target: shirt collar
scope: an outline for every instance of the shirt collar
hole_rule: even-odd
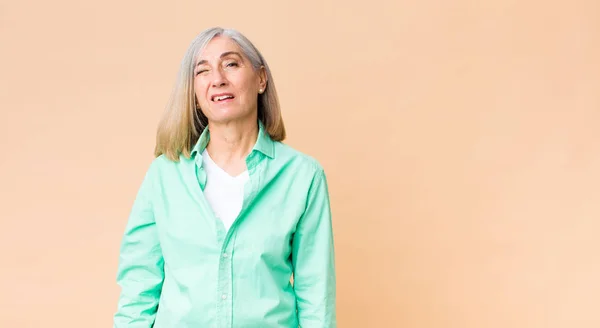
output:
[[[258,151],[271,158],[274,158],[274,141],[270,137],[265,128],[262,122],[260,120],[258,121],[259,129],[257,139],[252,151]],[[208,128],[205,128],[202,132],[195,145],[192,150],[191,155],[192,159],[197,153],[202,153],[208,144],[210,137],[210,133]]]

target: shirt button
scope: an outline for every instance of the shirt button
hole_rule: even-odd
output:
[[[223,293],[222,298],[224,301],[227,297],[227,295],[225,294],[224,295]]]
[[[223,257],[226,258],[228,257],[228,254],[227,253],[223,253]]]

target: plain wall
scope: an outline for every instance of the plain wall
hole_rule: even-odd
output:
[[[548,1],[246,1],[22,1],[1,0],[0,5],[0,203],[0,327],[111,327],[119,290],[115,282],[120,239],[137,189],[152,158],[156,125],[170,93],[182,56],[192,39],[204,28],[216,25],[237,28],[255,42],[271,66],[282,104],[290,145],[319,159],[329,175],[337,253],[339,327],[469,328],[542,327],[600,327],[600,28],[600,1]]]

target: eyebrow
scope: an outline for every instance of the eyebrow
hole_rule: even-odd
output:
[[[222,53],[220,56],[220,58],[223,58],[230,55],[235,55],[239,57],[240,59],[242,58],[241,54],[235,51],[229,51]],[[200,60],[196,65],[196,67],[206,63],[208,62],[205,60]]]

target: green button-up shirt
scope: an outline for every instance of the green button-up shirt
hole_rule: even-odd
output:
[[[246,185],[242,210],[228,231],[211,209],[202,193],[207,179],[202,166],[202,153],[210,138],[208,128],[203,131],[189,158],[180,155],[180,162],[171,161],[162,155],[153,160],[138,191],[126,227],[121,246],[117,279],[121,292],[114,320],[114,328],[230,328],[234,327],[255,328],[281,327],[324,328],[336,327],[336,287],[332,225],[327,183],[323,168],[316,160],[280,142],[273,142],[261,123],[257,140],[246,160],[250,178]]]

